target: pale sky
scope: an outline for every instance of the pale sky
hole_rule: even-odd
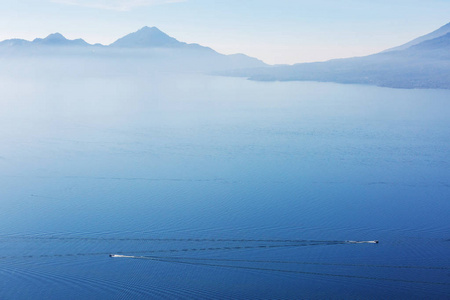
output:
[[[450,21],[450,0],[268,0],[126,0],[0,0],[0,40],[12,38],[21,38],[31,40],[37,37],[44,37],[51,33],[58,32],[71,39],[82,38],[90,43],[108,44],[123,36],[144,26],[155,26],[176,39],[190,43],[198,43],[225,54],[242,53],[261,59],[270,64],[289,64],[311,61],[320,61],[336,58],[367,55],[398,45],[435,30]]]

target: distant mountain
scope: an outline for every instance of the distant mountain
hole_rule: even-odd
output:
[[[63,46],[67,47],[78,46],[92,46],[83,40],[84,39],[69,40],[59,33],[51,34],[45,38],[35,38],[32,42],[21,39],[11,39],[0,42],[0,46],[16,47],[33,46]]]
[[[110,45],[112,47],[137,48],[164,47],[181,47],[187,44],[180,42],[174,38],[166,34],[155,27],[147,27],[147,26],[133,33],[131,33],[119,39]]]
[[[181,42],[174,38],[168,35],[155,27],[148,27],[146,26],[135,32],[127,35],[119,39],[113,43],[108,46],[115,48],[142,49],[158,48],[175,49],[184,49],[204,51],[218,53],[211,48],[202,46],[198,44],[188,44],[184,42]]]
[[[27,46],[31,44],[31,42],[26,40],[20,39],[9,39],[0,42],[0,46],[9,47],[23,46]]]
[[[69,40],[59,33],[51,34],[45,38],[37,38],[32,41],[17,39],[6,40],[0,43],[0,56],[4,55],[13,56],[48,58],[54,57],[72,59],[90,59],[89,64],[93,64],[101,58],[112,58],[118,60],[125,60],[132,61],[136,68],[146,65],[153,70],[156,66],[162,69],[209,72],[216,70],[222,70],[259,67],[267,66],[263,62],[255,58],[249,57],[243,54],[225,55],[219,53],[210,48],[195,44],[184,43],[166,34],[155,27],[143,27],[142,29],[124,36],[108,46],[97,44],[92,45],[81,39]],[[126,67],[132,70],[132,64]],[[109,61],[113,65],[117,63],[113,61]],[[101,63],[106,64],[106,60]]]
[[[344,59],[336,59],[324,62],[310,63],[304,63],[287,66],[276,66],[218,73],[222,75],[246,77],[252,80],[267,81],[316,81],[345,83],[366,84],[389,87],[402,88],[439,88],[450,89],[450,32],[433,39],[428,39],[418,44],[414,43],[402,50],[389,51],[367,56]]]
[[[53,33],[55,34],[51,34],[45,38],[44,39],[36,38],[32,43],[36,45],[55,46],[92,46],[83,40],[84,39],[69,40],[59,33]]]
[[[407,43],[400,46],[385,50],[384,52],[403,50],[404,50],[411,47],[412,46],[419,44],[425,41],[434,39],[445,35],[450,32],[450,23],[448,23],[435,31],[415,39]]]
[[[448,33],[435,39],[427,40],[421,43],[410,47],[409,50],[415,51],[426,50],[430,51],[439,50],[443,50],[450,54],[450,33]]]

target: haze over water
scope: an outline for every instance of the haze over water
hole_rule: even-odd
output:
[[[108,75],[36,77],[2,76],[0,83],[0,229],[0,299],[50,299],[235,298],[335,298],[348,299],[389,298],[444,298],[449,296],[450,241],[448,216],[450,193],[450,90],[404,90],[365,86],[302,82],[253,82],[238,78],[215,77],[188,73],[150,72],[145,75]],[[110,258],[113,253],[142,256],[159,256],[158,260]],[[348,244],[347,240],[379,240],[380,244]]]

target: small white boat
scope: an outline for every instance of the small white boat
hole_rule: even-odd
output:
[[[116,254],[110,254],[109,257],[116,258],[133,258],[133,256],[120,255]]]

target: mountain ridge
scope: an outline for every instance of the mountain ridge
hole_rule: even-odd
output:
[[[31,41],[16,38],[0,41],[0,46],[16,47],[25,46],[53,46],[57,47],[62,46],[108,47],[115,48],[145,49],[146,48],[180,48],[210,51],[217,52],[209,47],[208,47],[193,43],[187,44],[189,43],[182,42],[168,35],[156,27],[151,27],[145,26],[135,32],[127,34],[108,45],[104,45],[99,43],[94,44],[90,44],[80,38],[72,40],[68,39],[58,32],[50,34],[44,38],[36,38]]]
[[[17,46],[94,46],[81,39],[70,40],[66,38],[60,33],[56,32],[51,34],[44,38],[35,38],[34,40],[30,41],[23,39],[9,39],[2,41],[0,41],[0,45],[12,47]]]
[[[70,40],[66,38],[61,34],[57,32],[49,35],[43,39],[39,38],[33,39],[32,43],[40,45],[65,46],[93,46],[86,42],[82,39],[80,39]]]
[[[450,89],[450,32],[432,39],[427,39],[417,44],[413,43],[408,47],[402,50],[386,51],[366,56],[331,60],[323,62],[303,63],[291,65],[275,66],[222,72],[217,75],[245,77],[251,80],[262,81],[311,81],[374,85],[386,87],[401,88],[433,88]],[[446,29],[446,25],[440,28]]]
[[[18,39],[11,39],[0,42],[0,54],[13,55],[22,52],[22,56],[31,57],[29,53],[49,57],[56,54],[62,59],[66,54],[72,57],[88,57],[93,58],[104,57],[132,59],[135,63],[129,69],[138,68],[144,63],[151,67],[150,63],[158,64],[160,68],[208,72],[218,75],[246,77],[251,80],[268,81],[318,81],[344,83],[366,84],[399,88],[441,88],[450,89],[450,31],[450,22],[432,33],[418,38],[399,47],[407,47],[403,49],[392,50],[392,48],[382,52],[366,56],[332,60],[324,62],[302,63],[291,65],[281,65],[269,66],[257,59],[242,54],[226,55],[221,54],[210,48],[195,44],[187,44],[169,36],[155,27],[145,27],[124,36],[107,46],[99,44],[92,45],[81,39],[69,40],[59,33],[54,33],[44,38],[39,38],[29,41]],[[26,50],[31,48],[33,52]]]
[[[450,32],[446,34],[433,39],[427,40],[421,43],[409,47],[409,49],[415,50],[416,49],[423,49],[432,50],[436,49],[449,48],[448,50],[450,50]]]
[[[146,58],[149,62],[157,58],[159,59],[157,63],[162,68],[164,63],[167,67],[174,68],[178,65],[180,69],[186,70],[190,68],[194,71],[203,71],[207,72],[219,69],[246,68],[268,66],[263,62],[255,58],[242,54],[225,55],[217,52],[211,48],[194,43],[190,44],[179,41],[163,32],[156,27],[144,27],[122,37],[109,45],[95,44],[90,44],[82,39],[69,40],[60,33],[53,33],[44,38],[37,38],[31,41],[20,39],[11,39],[0,42],[0,55],[31,57],[47,57],[56,56],[61,59],[64,57],[79,58],[85,57],[90,59],[103,57],[107,58],[130,59],[136,60]]]
[[[118,39],[114,42],[107,46],[114,47],[123,47],[136,48],[159,47],[180,47],[187,43],[180,42],[176,39],[172,37],[163,32],[156,27],[151,27],[145,26],[137,31],[126,35]]]
[[[428,34],[421,36],[410,41],[402,45],[391,48],[388,49],[383,51],[384,52],[396,51],[400,50],[404,50],[411,47],[419,44],[425,41],[437,38],[447,34],[448,33],[450,33],[450,22],[436,30]]]

